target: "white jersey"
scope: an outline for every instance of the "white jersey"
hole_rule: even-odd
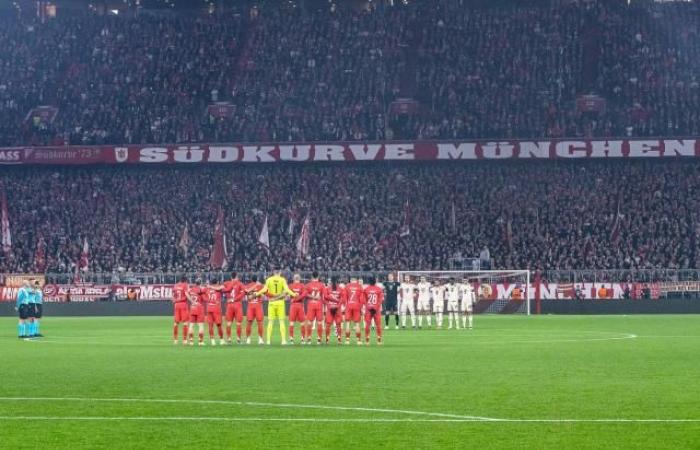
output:
[[[431,294],[431,284],[427,282],[421,282],[416,285],[418,292],[418,302],[429,302]]]
[[[401,283],[400,287],[401,301],[404,302],[408,301],[411,302],[413,301],[413,297],[416,286],[411,283]]]
[[[445,301],[444,300],[444,296],[445,292],[444,287],[440,286],[434,286],[430,288],[431,297],[432,297],[434,303],[441,302]]]
[[[461,286],[461,302],[463,306],[469,307],[473,306],[475,302],[475,292],[472,285],[470,283],[466,283]]]
[[[445,287],[445,296],[447,301],[451,303],[459,303],[460,295],[460,287],[456,284],[447,284]]]

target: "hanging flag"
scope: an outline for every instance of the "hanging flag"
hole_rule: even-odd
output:
[[[406,200],[404,207],[402,224],[400,228],[400,237],[404,237],[410,235],[410,209],[408,200]]]
[[[300,234],[296,244],[297,254],[299,259],[303,259],[308,257],[310,248],[310,219],[308,213],[302,225]]]
[[[451,222],[452,232],[456,234],[456,208],[454,199],[453,198],[451,209]]]
[[[225,267],[226,259],[225,237],[224,222],[224,216],[223,209],[219,206],[214,232],[214,243],[210,258],[210,267],[223,269]]]
[[[511,252],[513,251],[513,234],[512,223],[512,219],[509,218],[507,221],[506,228],[506,237],[510,253]]]
[[[42,234],[40,234],[37,241],[34,258],[34,263],[35,269],[39,272],[44,272],[46,267],[45,246],[46,248],[45,241]]]
[[[188,228],[188,223],[186,220],[186,223],[181,234],[181,237],[178,244],[178,247],[182,249],[185,254],[186,255],[187,255],[189,246],[191,243]]]
[[[618,240],[620,232],[620,220],[622,216],[621,213],[621,202],[622,196],[620,191],[618,194],[617,201],[616,210],[613,223],[610,232],[610,240],[614,242]]]
[[[79,263],[80,270],[87,271],[89,267],[89,248],[87,239],[85,236],[83,243],[83,247]]]
[[[10,227],[9,215],[6,195],[4,191],[2,197],[1,211],[1,215],[0,219],[1,223],[2,243],[3,251],[7,253],[11,252],[12,246],[12,241]]]
[[[288,226],[288,230],[287,231],[289,236],[293,235],[295,226],[294,213],[294,212],[291,208],[288,212],[289,220]]]
[[[258,242],[265,247],[268,252],[269,252],[270,248],[269,231],[268,226],[268,218],[266,214],[262,228],[260,232]]]

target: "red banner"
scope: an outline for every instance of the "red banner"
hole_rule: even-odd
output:
[[[361,142],[238,144],[163,145],[87,146],[0,148],[0,164],[51,164],[55,165],[100,164],[198,164],[202,163],[219,164],[245,163],[368,161],[513,160],[603,158],[675,158],[700,156],[700,138],[679,139],[548,140],[445,141]]]

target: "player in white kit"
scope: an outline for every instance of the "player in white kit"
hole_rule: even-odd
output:
[[[408,312],[411,317],[412,328],[416,328],[414,297],[416,287],[411,281],[409,277],[405,276],[400,288],[400,309],[401,325],[405,330],[406,324],[406,316]]]
[[[444,287],[435,282],[433,286],[430,289],[430,293],[432,298],[433,304],[433,311],[436,315],[436,326],[441,329],[443,325],[443,318],[445,291]]]
[[[448,329],[453,328],[453,323],[458,330],[459,328],[459,320],[458,313],[459,315],[460,292],[461,290],[459,285],[451,278],[445,289],[445,295],[447,303],[447,308],[449,323]]]
[[[473,309],[476,302],[476,297],[474,288],[468,279],[465,279],[462,285],[460,310],[462,315],[463,327],[471,329],[473,328]]]
[[[418,296],[417,299],[418,321],[418,327],[422,329],[423,316],[426,316],[427,324],[430,328],[432,325],[432,317],[430,309],[431,285],[427,280],[426,277],[421,277],[420,281],[417,285]]]

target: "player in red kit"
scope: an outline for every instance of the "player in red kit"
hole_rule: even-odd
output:
[[[214,335],[214,326],[216,326],[221,345],[224,345],[222,322],[222,286],[218,284],[219,280],[215,278],[210,280],[209,285],[205,288],[206,310],[207,321],[211,345],[216,345],[216,341]]]
[[[306,327],[306,341],[307,345],[311,343],[311,329],[313,321],[316,320],[317,344],[321,345],[321,340],[323,333],[323,305],[326,294],[326,287],[323,283],[319,281],[319,276],[318,272],[312,272],[312,281],[306,284],[307,308],[305,329]]]
[[[362,308],[365,301],[364,290],[362,285],[356,277],[351,277],[349,284],[345,286],[346,300],[345,316],[346,324],[346,328],[345,332],[346,338],[346,344],[350,345],[351,323],[354,323],[354,329],[358,345],[362,345],[362,338],[360,324],[362,317]]]
[[[199,346],[204,345],[204,322],[205,314],[204,307],[206,296],[206,289],[201,286],[201,280],[197,279],[194,286],[189,289],[188,298],[191,306],[190,311],[189,338],[189,344],[192,345],[194,344],[193,336],[195,327],[195,324],[198,324],[199,332]]]
[[[225,320],[226,318],[226,337],[229,344],[231,343],[232,325],[235,320],[236,326],[237,343],[241,344],[241,336],[243,316],[243,300],[245,295],[244,286],[239,280],[236,272],[231,273],[231,279],[225,282],[223,287],[223,291],[226,295],[227,300]]]
[[[260,345],[264,345],[263,334],[263,313],[262,302],[263,300],[261,296],[256,296],[256,292],[260,291],[264,286],[257,281],[257,276],[253,275],[250,282],[244,288],[247,300],[247,313],[246,336],[246,344],[250,344],[251,340],[251,333],[253,320],[257,321],[257,327],[259,339],[258,342]]]
[[[299,342],[303,343],[306,335],[305,332],[305,320],[304,301],[306,297],[306,286],[301,282],[301,278],[299,274],[294,274],[293,281],[289,286],[290,289],[298,295],[292,298],[291,301],[289,316],[290,327],[289,332],[290,343],[294,344],[294,333],[295,323],[300,324],[301,341]]]
[[[183,338],[182,343],[186,345],[188,337],[188,331],[189,311],[187,295],[189,288],[186,277],[181,277],[178,283],[175,284],[173,288],[172,298],[174,310],[174,319],[173,334],[174,344],[178,344],[178,336],[179,324],[182,324],[183,332],[182,334]]]
[[[325,301],[326,306],[325,333],[325,341],[328,345],[331,326],[334,322],[336,329],[336,333],[338,344],[342,344],[342,308],[346,301],[346,293],[344,288],[339,284],[338,280],[335,276],[331,281],[330,286],[327,290]]]
[[[370,339],[370,327],[373,320],[376,331],[378,345],[382,345],[382,306],[384,299],[384,293],[382,288],[376,285],[376,277],[369,277],[369,285],[364,289],[365,301],[365,339],[367,344],[369,345]]]

